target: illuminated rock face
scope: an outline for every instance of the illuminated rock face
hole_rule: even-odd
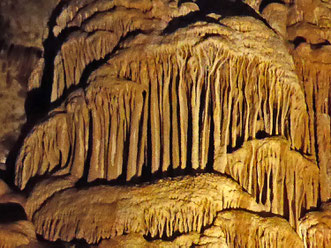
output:
[[[43,57],[36,65],[30,77],[28,89],[35,96],[34,104],[41,103],[40,111],[49,109],[25,137],[16,156],[14,184],[27,195],[26,200],[12,192],[13,199],[23,207],[37,234],[45,240],[75,245],[80,240],[88,247],[129,247],[133,245],[147,247],[329,247],[331,226],[328,203],[323,204],[320,211],[308,212],[317,209],[330,198],[331,149],[330,126],[331,58],[329,41],[330,19],[324,3],[313,2],[315,17],[300,14],[308,12],[303,0],[285,4],[273,3],[266,6],[263,1],[231,2],[220,2],[218,8],[206,1],[130,0],[100,0],[59,1],[50,19],[47,38],[44,43]],[[0,232],[9,248],[17,241],[23,244],[37,242],[33,232],[21,232],[22,238],[12,241],[11,236],[25,223],[11,224],[9,233]],[[8,195],[9,188],[4,184],[3,195]]]
[[[326,247],[330,246],[331,242],[331,224],[330,220],[331,216],[331,208],[330,203],[323,203],[320,211],[316,211],[308,213],[300,220],[299,228],[299,232],[300,237],[304,240],[305,245],[308,247]]]
[[[115,55],[89,77],[86,89],[73,93],[62,107],[53,111],[49,120],[37,126],[26,140],[16,164],[16,182],[22,189],[31,177],[49,172],[57,165],[66,166],[68,172],[79,178],[83,175],[83,164],[88,163],[88,181],[99,179],[115,180],[123,173],[128,181],[133,177],[138,177],[142,174],[143,166],[150,166],[148,173],[165,172],[171,169],[191,167],[196,170],[205,170],[208,163],[213,162],[210,154],[221,153],[241,145],[240,142],[255,138],[260,131],[269,135],[282,135],[288,139],[292,148],[307,154],[312,150],[309,135],[308,116],[303,93],[298,82],[291,59],[277,37],[260,23],[250,18],[226,18],[219,24],[204,22],[192,24],[169,35],[141,35],[141,40],[128,42],[126,49]],[[279,54],[267,53],[274,50],[273,45],[279,45]],[[264,40],[265,49],[261,50],[257,38]],[[263,36],[258,34],[258,30],[264,30]],[[245,38],[247,44],[237,41]],[[56,88],[62,83],[54,81]],[[65,71],[73,71],[78,67],[74,67]],[[62,131],[55,131],[57,125]],[[59,73],[55,67],[55,74]],[[74,84],[78,82],[68,80]]]

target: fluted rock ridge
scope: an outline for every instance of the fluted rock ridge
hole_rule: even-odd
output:
[[[74,239],[84,239],[89,243],[95,243],[102,239],[107,239],[129,233],[139,233],[153,237],[170,237],[177,233],[200,232],[204,226],[210,225],[218,212],[224,209],[246,209],[259,212],[265,210],[264,206],[256,203],[250,195],[242,190],[240,186],[232,180],[222,176],[210,174],[202,174],[202,175],[181,177],[172,179],[163,179],[148,185],[126,187],[116,186],[97,186],[79,190],[74,188],[62,190],[46,199],[39,209],[34,212],[32,220],[36,227],[36,231],[45,238],[52,241],[59,239],[67,241]]]
[[[144,165],[150,173],[165,172],[172,169],[191,167],[195,170],[205,170],[208,163],[212,164],[211,155],[240,146],[243,141],[255,138],[258,133],[264,133],[271,136],[278,135],[285,136],[290,142],[292,148],[308,155],[312,150],[309,131],[308,115],[304,95],[294,71],[294,66],[285,48],[279,44],[277,37],[259,22],[251,18],[225,18],[220,24],[199,22],[167,35],[142,35],[124,44],[126,48],[121,49],[102,66],[93,72],[86,83],[92,86],[73,94],[74,99],[71,95],[61,107],[51,112],[48,119],[34,129],[26,140],[16,164],[16,184],[23,189],[31,177],[44,174],[65,167],[65,172],[79,178],[83,175],[83,170],[86,163],[88,168],[88,181],[99,179],[115,180],[122,175],[128,180],[140,176]],[[115,93],[115,89],[120,88],[128,94],[123,99],[120,93]],[[258,39],[265,39],[264,49],[260,49]],[[49,129],[55,130],[56,125],[62,129],[52,134]],[[276,53],[273,47],[277,44],[279,48]],[[107,96],[109,91],[113,91],[112,97]],[[245,42],[239,42],[243,38]]]

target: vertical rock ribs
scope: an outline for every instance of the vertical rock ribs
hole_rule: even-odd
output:
[[[270,3],[262,12],[275,32],[253,17],[225,17],[216,12],[208,14],[194,3],[165,0],[96,0],[70,1],[63,0],[51,17],[47,43],[54,45],[55,51],[47,52],[30,77],[29,88],[45,89],[51,105],[58,106],[49,112],[45,120],[34,127],[26,138],[16,161],[15,184],[23,190],[33,177],[47,176],[29,188],[29,195],[24,207],[38,234],[50,241],[84,239],[89,245],[103,241],[131,242],[140,234],[140,243],[168,245],[167,241],[151,242],[141,237],[174,239],[174,243],[189,241],[191,245],[223,245],[227,247],[258,246],[274,247],[285,245],[314,247],[320,243],[328,248],[330,228],[328,205],[319,212],[305,213],[329,198],[330,144],[330,74],[328,69],[331,62],[327,55],[330,50],[327,42],[309,45],[299,40],[311,42],[316,38],[301,25],[294,25],[293,7]],[[100,183],[120,179],[114,183],[133,181],[141,177],[150,181],[161,175],[172,175],[183,172],[215,172],[165,179],[138,186],[92,186],[86,182]],[[292,45],[285,46],[280,36],[294,41]],[[247,1],[256,9],[262,1]],[[217,172],[230,176],[236,183]],[[306,36],[297,40],[300,33]],[[253,234],[246,238],[247,231]],[[279,217],[288,218],[289,223]]]
[[[151,173],[179,168],[183,169],[191,163],[194,170],[205,170],[210,152],[224,151],[240,146],[242,141],[255,138],[259,132],[287,137],[293,149],[309,154],[311,150],[307,112],[303,93],[293,72],[277,61],[277,56],[285,56],[284,48],[276,55],[265,56],[273,43],[277,42],[276,36],[270,32],[263,36],[268,42],[264,51],[259,50],[252,37],[262,24],[250,18],[245,18],[252,23],[252,28],[246,28],[247,35],[241,33],[245,30],[237,19],[224,19],[224,29],[221,25],[204,23],[191,26],[164,37],[147,35],[140,40],[125,43],[128,48],[120,51],[90,76],[88,81],[90,85],[80,97],[70,97],[63,106],[52,112],[49,120],[37,126],[25,142],[17,162],[16,183],[23,189],[30,177],[46,174],[58,166],[62,168],[58,174],[69,173],[80,179],[90,149],[88,181],[100,178],[111,180],[123,174],[128,180],[141,175],[143,165],[151,164]],[[245,35],[250,45],[238,43],[238,39],[241,35]],[[138,44],[147,40],[154,41],[148,46]],[[236,50],[232,50],[231,42],[236,42]],[[119,83],[124,79],[131,80],[131,83]],[[129,152],[124,150],[125,144],[129,147]],[[56,125],[60,128],[59,132],[55,132]],[[113,81],[118,82],[113,90]],[[120,95],[114,92],[119,88]]]

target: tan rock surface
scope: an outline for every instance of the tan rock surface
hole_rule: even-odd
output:
[[[202,247],[207,248],[216,247],[220,248],[241,247],[304,247],[304,244],[296,232],[292,229],[287,221],[278,217],[262,217],[257,214],[255,214],[241,210],[226,210],[217,214],[211,226],[207,227],[202,234],[192,232],[178,236],[172,241],[164,241],[158,240],[152,241],[148,241],[138,234],[130,234],[113,238],[109,240],[103,240],[97,248],[116,247],[146,247],[150,248],[159,247],[175,248],[180,247]]]
[[[323,203],[319,211],[315,211],[307,213],[300,221],[299,226],[299,234],[305,243],[305,247],[309,247],[311,248],[315,247],[322,248],[330,247],[331,243],[331,206],[330,202],[328,203]]]
[[[3,248],[8,248],[27,247],[33,243],[37,242],[34,227],[32,223],[27,221],[18,221],[18,222],[7,224],[0,224],[0,247]]]
[[[316,164],[310,161],[299,153],[290,149],[290,146],[286,140],[279,138],[266,138],[261,140],[254,140],[246,142],[240,149],[230,154],[222,155],[215,159],[215,170],[230,176],[238,182],[245,189],[251,194],[255,196],[257,201],[266,205],[272,213],[287,217],[293,227],[296,227],[297,222],[302,216],[302,211],[308,210],[317,206],[319,193],[318,189],[319,181],[319,170]]]
[[[259,22],[251,18],[225,18],[221,24],[207,23],[197,23],[168,35],[142,35],[124,45],[128,47],[117,53],[108,62],[93,73],[87,81],[91,86],[86,88],[85,93],[80,89],[67,99],[63,105],[49,114],[49,119],[36,127],[26,139],[16,163],[16,184],[23,189],[32,177],[50,172],[58,165],[61,157],[61,174],[69,173],[79,179],[83,174],[83,166],[89,158],[88,181],[102,179],[113,180],[122,175],[129,180],[142,174],[143,164],[151,167],[148,172],[153,174],[179,168],[184,169],[191,163],[194,170],[205,170],[207,163],[212,163],[208,154],[223,152],[241,145],[240,142],[255,138],[257,133],[263,132],[269,135],[284,135],[291,143],[291,147],[306,153],[311,153],[312,147],[309,134],[308,116],[303,92],[294,71],[294,66],[285,48],[274,33],[270,32]],[[64,71],[72,76],[56,69],[54,73],[60,73],[62,79],[77,78],[66,82],[79,83],[81,74],[75,71],[78,67],[72,66]],[[122,88],[126,92],[123,101],[121,94],[112,90],[112,84],[117,86],[113,89]],[[53,88],[64,89],[63,83],[54,81]],[[64,94],[62,90],[54,99]],[[279,47],[275,54],[274,46]],[[89,51],[83,49],[79,54]],[[245,37],[245,42],[238,42]],[[238,123],[234,127],[230,123]],[[256,39],[263,39],[263,43]],[[261,49],[262,43],[265,49]]]
[[[32,216],[32,220],[36,227],[37,233],[41,235],[48,240],[54,241],[58,239],[69,241],[75,238],[85,240],[89,243],[95,243],[102,239],[119,236],[125,233],[135,232],[156,237],[170,237],[176,233],[185,233],[193,231],[200,232],[203,227],[211,224],[217,212],[226,209],[239,208],[254,211],[261,211],[266,210],[264,206],[256,203],[250,195],[244,192],[238,184],[225,177],[211,174],[204,174],[196,176],[188,176],[181,178],[165,179],[149,185],[129,187],[109,186],[97,186],[79,190],[75,189],[69,189],[56,193],[43,203],[40,208]]]
[[[25,217],[34,223],[36,231],[30,222],[14,220],[0,224],[0,246],[47,247],[193,247],[330,247],[330,235],[331,151],[331,48],[331,6],[327,0],[300,0],[277,2],[254,0],[238,1],[174,0],[72,0],[28,1],[2,0],[0,4],[0,56],[0,122],[4,122],[0,131],[0,201],[3,207],[17,206]],[[10,184],[14,177],[21,194],[1,183],[1,177]],[[25,119],[24,104],[28,121],[16,146],[12,149]],[[17,154],[16,149],[21,140],[23,145]],[[37,239],[50,240],[41,243]],[[9,160],[4,164],[10,150]],[[17,156],[16,164],[11,160]]]
[[[331,188],[330,180],[331,176],[331,149],[330,145],[331,125],[330,119],[331,93],[331,78],[330,74],[331,70],[331,6],[329,1],[317,0],[297,0],[295,1],[284,1],[284,4],[274,3],[265,5],[259,1],[250,1],[252,6],[255,4],[261,10],[263,15],[271,26],[277,31],[283,35],[285,40],[290,41],[289,49],[294,59],[298,76],[304,89],[310,118],[310,135],[312,143],[315,144],[312,148],[311,154],[316,155],[316,159],[321,169],[321,197],[322,201],[330,200]]]
[[[116,238],[107,240],[107,239],[103,240],[96,248],[106,248],[111,247],[115,248],[128,247],[135,247],[156,248],[162,248],[191,247],[199,241],[200,234],[194,233],[184,234],[176,238],[172,241],[161,241],[163,240],[148,241],[141,235],[135,233],[117,237]],[[225,248],[224,246],[220,248]]]
[[[304,247],[303,243],[296,232],[291,227],[288,222],[281,218],[277,217],[262,217],[256,214],[240,210],[227,210],[219,213],[213,223],[213,227],[218,227],[225,235],[226,244],[230,247]]]

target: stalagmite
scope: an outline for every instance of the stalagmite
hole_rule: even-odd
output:
[[[191,176],[160,180],[149,185],[125,187],[113,186],[97,186],[79,190],[74,188],[61,191],[46,199],[39,209],[31,215],[38,233],[48,240],[54,241],[58,239],[69,241],[75,238],[85,240],[89,243],[95,243],[102,239],[114,237],[127,233],[135,232],[156,237],[171,237],[176,233],[200,232],[202,228],[212,223],[216,213],[224,209],[247,209],[251,211],[262,211],[266,210],[264,206],[255,202],[254,198],[242,190],[240,186],[233,181],[222,176],[210,174],[204,174],[196,176]],[[42,193],[35,192],[34,195],[42,195]],[[27,208],[28,213],[33,212]],[[40,186],[38,190],[44,190]]]

